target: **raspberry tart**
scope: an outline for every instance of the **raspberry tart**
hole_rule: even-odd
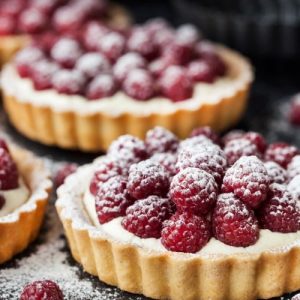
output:
[[[86,23],[96,21],[108,23],[118,28],[122,28],[130,23],[127,13],[121,7],[110,4],[105,0],[84,0],[86,1],[76,0],[2,0],[0,4],[0,65],[2,65],[10,60],[15,53],[32,41],[41,40],[48,44],[59,34],[68,35],[72,35]]]
[[[300,213],[299,209],[300,191],[300,176],[297,172],[299,156],[293,146],[285,144],[285,151],[267,143],[261,134],[253,132],[232,132],[221,139],[209,128],[200,128],[194,131],[188,139],[181,141],[172,133],[160,126],[148,131],[145,142],[129,135],[122,136],[112,143],[106,155],[97,159],[91,164],[80,167],[58,190],[57,210],[64,227],[73,256],[88,273],[98,276],[101,281],[133,293],[140,293],[155,299],[190,300],[202,299],[221,300],[248,300],[274,297],[300,289]],[[249,143],[256,147],[256,153],[248,151]],[[279,165],[278,152],[281,152]],[[236,141],[234,148],[231,141]]]
[[[117,31],[110,27],[92,23],[87,24],[81,36],[59,37],[53,44],[40,42],[26,48],[17,54],[15,61],[4,68],[2,78],[5,107],[12,122],[19,131],[28,137],[48,145],[55,145],[65,148],[78,148],[84,151],[93,151],[106,150],[113,140],[123,134],[130,134],[144,139],[147,130],[156,125],[162,125],[182,138],[186,137],[193,128],[202,125],[209,125],[218,130],[224,129],[238,121],[243,113],[253,76],[251,67],[247,60],[237,53],[222,46],[213,44],[202,39],[197,29],[191,25],[183,25],[176,30],[164,21],[155,19],[144,24],[121,31]]]
[[[0,139],[0,233],[0,264],[7,261],[17,254],[24,250],[37,236],[41,226],[52,186],[49,173],[45,167],[43,161],[35,157],[29,152],[11,144],[7,144],[3,139]]]

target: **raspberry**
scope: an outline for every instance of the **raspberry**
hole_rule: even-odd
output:
[[[59,37],[57,34],[51,31],[47,31],[49,32],[44,32],[41,34],[36,35],[32,36],[33,41],[33,45],[35,45],[41,48],[44,52],[48,54],[51,50],[57,41],[58,41]]]
[[[126,94],[131,97],[138,100],[147,100],[151,98],[154,94],[155,90],[154,81],[149,71],[148,71],[141,69],[134,69],[130,71],[129,71],[123,83],[123,89]]]
[[[19,185],[18,181],[19,179],[19,175],[18,171],[17,166],[13,160],[13,159],[9,153],[4,148],[0,148],[0,190],[3,190],[1,191],[16,189]]]
[[[0,210],[3,208],[6,202],[6,200],[4,196],[2,195],[0,195]]]
[[[164,29],[157,31],[153,34],[153,40],[156,46],[158,47],[160,55],[166,51],[165,48],[169,45],[174,42],[175,38],[175,33],[173,29],[169,28],[164,28]],[[174,64],[174,60],[173,57],[168,57],[168,61],[173,61]]]
[[[190,24],[186,24],[179,26],[176,31],[176,39],[185,44],[189,44],[194,46],[196,42],[198,42],[200,38],[200,34],[198,30],[194,25]]]
[[[14,20],[13,17],[9,16],[1,15],[0,18],[0,36],[3,35],[9,35],[15,33],[16,29],[16,25]]]
[[[151,36],[152,36],[156,33],[161,31],[162,30],[169,28],[169,24],[168,23],[165,19],[161,18],[154,18],[149,20],[145,23],[144,27]]]
[[[231,246],[240,247],[246,247],[255,244],[259,237],[259,231],[258,222],[252,210],[251,210],[232,193],[228,193],[219,195],[213,214],[212,219],[213,232],[215,237],[222,242]]]
[[[161,57],[157,59],[152,61],[148,66],[149,70],[154,77],[156,77],[156,78],[161,76],[166,68],[170,66],[171,64],[168,60],[163,58],[164,57]]]
[[[95,100],[103,98],[113,96],[116,92],[118,87],[116,82],[112,75],[108,74],[100,74],[91,81],[87,87],[86,96],[89,100]]]
[[[7,144],[5,140],[1,138],[0,139],[0,148],[4,149],[5,151],[9,152],[9,149]]]
[[[286,168],[291,161],[293,157],[299,154],[299,150],[294,146],[286,143],[281,142],[277,142],[277,143],[270,144],[265,153],[264,157],[266,161],[273,161],[277,163],[283,167],[284,168]]]
[[[45,280],[41,281],[36,281],[29,284],[25,286],[20,296],[20,300],[41,300],[45,299],[58,300],[63,300],[63,294],[59,287],[55,282],[48,280]]]
[[[297,294],[295,295],[290,299],[293,300],[300,300],[300,294]]]
[[[271,231],[284,233],[295,232],[300,229],[300,217],[299,210],[297,206],[296,201],[288,191],[284,185],[272,184],[269,191],[267,200],[264,202],[258,211],[258,218],[262,227],[263,228],[271,230]]]
[[[108,150],[108,154],[111,156],[124,161],[126,163],[131,163],[131,164],[139,162],[144,159],[148,158],[148,155],[146,147],[144,142],[141,140],[133,136],[129,135],[125,135],[121,136],[116,140],[112,143]]]
[[[163,167],[164,167],[166,171],[170,174],[171,177],[175,175],[177,173],[176,168],[175,166],[177,161],[177,157],[175,154],[171,153],[155,153],[150,159],[155,162],[159,164]]]
[[[291,181],[291,179],[298,175],[300,175],[300,155],[296,155],[296,157],[295,155],[289,164],[288,163],[287,170],[288,177]]]
[[[290,123],[297,125],[300,125],[300,94],[297,94],[291,99],[289,115],[289,119]]]
[[[176,152],[178,148],[179,142],[178,138],[171,132],[168,130],[162,127],[157,126],[151,130],[148,131],[146,135],[145,142],[147,149],[149,154],[154,155],[155,153],[172,152],[172,153]]]
[[[24,10],[21,14],[19,20],[19,25],[22,32],[33,34],[39,33],[46,29],[49,22],[47,15],[46,15],[40,11],[35,8],[31,8]]]
[[[179,150],[180,151],[184,149],[191,149],[198,148],[196,147],[203,145],[201,144],[207,145],[211,145],[213,144],[212,141],[205,136],[203,135],[198,135],[200,136],[196,136],[189,138],[188,138],[180,142],[178,151]]]
[[[130,195],[127,188],[127,178],[123,176],[115,176],[102,183],[100,188],[97,193],[95,199],[95,205],[98,218],[100,224],[106,223],[117,217],[124,216],[127,208],[129,206],[135,201]]]
[[[260,154],[255,144],[244,138],[239,138],[241,139],[235,139],[227,143],[224,148],[224,151],[229,165],[233,165],[236,161],[242,157],[255,155],[254,156],[260,157]]]
[[[227,193],[233,192],[238,198],[248,205],[253,208],[257,207],[266,197],[270,180],[265,167],[263,163],[255,156],[246,156],[241,158],[231,167],[226,171],[223,181],[222,192]]]
[[[264,163],[266,169],[270,180],[270,184],[273,183],[283,184],[286,183],[287,179],[287,173],[285,169],[284,169],[276,163],[271,161],[269,162]]]
[[[227,164],[224,153],[218,146],[211,143],[203,143],[195,148],[187,148],[180,151],[178,156],[178,160],[176,166],[177,170],[182,170],[189,167],[198,168],[202,170],[207,172],[213,176],[218,184],[220,184],[224,175]]]
[[[73,163],[69,163],[71,164],[66,164],[58,170],[55,176],[54,180],[56,187],[58,187],[62,185],[65,181],[67,177],[76,171],[78,167],[78,165]]]
[[[193,92],[193,85],[188,77],[184,68],[179,66],[169,66],[164,72],[161,77],[160,84],[160,88],[163,96],[169,98],[173,101],[176,102],[188,99],[192,96]]]
[[[126,212],[126,216],[122,219],[122,226],[127,230],[137,236],[144,238],[160,238],[163,221],[169,218],[172,212],[172,207],[170,201],[167,199],[156,196],[149,196],[148,198],[139,200],[134,203],[134,204],[127,208]]]
[[[108,158],[105,159],[101,159],[97,165],[96,170],[91,181],[90,186],[90,190],[91,194],[96,195],[98,191],[102,184],[109,180],[111,178],[121,175],[125,175],[126,171],[122,168],[120,163],[114,159],[108,157]]]
[[[187,73],[189,77],[192,81],[197,82],[213,83],[218,75],[215,72],[215,70],[210,63],[204,60],[196,60],[191,62],[190,62],[187,67]]]
[[[211,127],[207,126],[203,126],[205,127],[200,127],[195,129],[191,132],[190,137],[203,136],[211,140],[213,143],[218,144],[220,143],[219,137],[217,133],[213,131]]]
[[[132,165],[129,170],[128,185],[128,189],[133,198],[142,199],[152,195],[162,196],[163,197],[167,195],[170,183],[169,180],[169,174],[161,165],[149,159]]]
[[[198,214],[204,215],[208,213],[215,203],[217,198],[218,190],[218,186],[213,176],[205,171],[195,168],[186,168],[178,173],[172,180],[170,187],[169,195],[173,202],[175,203],[178,210]]]
[[[99,46],[99,41],[103,39],[106,34],[110,31],[108,27],[101,23],[96,21],[91,21],[86,24],[84,29],[83,30],[83,42],[85,47],[90,51],[94,51],[98,50]]]
[[[171,61],[172,61],[174,65],[184,65],[188,63],[191,59],[193,54],[193,45],[187,44],[183,42],[178,39],[175,39],[175,40],[168,44],[163,51],[162,57],[166,57]]]
[[[31,6],[42,12],[46,14],[51,14],[59,4],[60,0],[54,0],[46,1],[46,2],[43,0],[32,0],[31,2]]]
[[[300,175],[297,175],[290,181],[287,187],[288,192],[292,195],[294,200],[299,201],[300,201]]]
[[[264,138],[261,134],[254,132],[248,132],[242,137],[248,140],[252,143],[255,144],[259,152],[263,154],[265,151],[267,147],[267,144]]]
[[[225,135],[224,135],[222,139],[222,143],[225,145],[229,142],[233,140],[243,138],[245,134],[245,132],[241,130],[233,130],[231,131]]]
[[[169,250],[172,251],[190,253],[195,253],[205,246],[209,240],[211,236],[211,232],[209,224],[207,220],[203,217],[190,214],[186,213],[182,213],[177,212],[168,220],[163,223],[163,228],[161,234],[161,241],[164,247]]]
[[[18,0],[11,0],[7,1],[1,1],[0,4],[0,10],[2,15],[13,17],[17,17],[21,11],[25,8],[26,4],[26,2]]]

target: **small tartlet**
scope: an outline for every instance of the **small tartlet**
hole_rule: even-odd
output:
[[[1,264],[9,260],[15,255],[25,250],[28,246],[37,236],[41,227],[52,187],[52,183],[50,179],[50,174],[45,166],[44,162],[40,159],[36,158],[32,153],[17,146],[9,144],[9,149],[12,156],[18,167],[19,173],[29,190],[30,195],[28,200],[13,212],[7,215],[0,217],[0,264]]]

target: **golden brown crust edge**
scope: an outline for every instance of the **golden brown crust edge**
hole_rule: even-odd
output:
[[[9,260],[15,255],[25,250],[28,246],[38,235],[44,216],[47,204],[50,194],[52,188],[52,184],[50,180],[50,175],[46,169],[42,160],[36,158],[29,152],[15,146],[10,146],[11,152],[18,166],[21,175],[30,189],[31,195],[28,201],[20,207],[18,211],[4,217],[0,217],[0,264],[1,264]]]

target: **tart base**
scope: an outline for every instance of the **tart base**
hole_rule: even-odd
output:
[[[25,250],[28,246],[37,236],[39,232],[44,216],[48,200],[49,199],[52,186],[50,179],[50,175],[46,169],[42,160],[36,158],[29,152],[14,146],[10,146],[10,150],[13,157],[17,164],[19,171],[30,191],[31,195],[27,202],[26,202],[14,212],[6,216],[0,218],[0,264],[1,264],[9,260],[15,255]]]

